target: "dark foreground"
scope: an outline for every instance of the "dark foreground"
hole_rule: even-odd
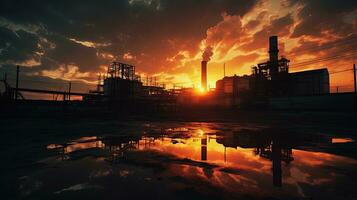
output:
[[[1,199],[285,199],[357,199],[357,193],[354,183],[357,177],[357,150],[356,146],[357,132],[354,113],[309,113],[305,112],[277,113],[262,113],[243,112],[230,116],[191,116],[187,118],[146,120],[101,120],[90,118],[52,118],[34,117],[0,118],[1,132]]]

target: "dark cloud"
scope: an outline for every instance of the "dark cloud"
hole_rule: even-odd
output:
[[[30,59],[39,60],[39,55],[35,52],[42,52],[38,45],[40,39],[34,35],[29,33],[22,30],[17,31],[16,33],[4,27],[0,27],[0,37],[1,61],[6,63],[10,62],[23,62]]]
[[[96,48],[84,46],[59,35],[52,35],[47,38],[55,44],[55,48],[51,49],[46,52],[46,58],[51,60],[55,60],[62,64],[68,65],[69,64],[73,64],[80,67],[81,71],[90,71],[97,68],[101,64],[101,60],[97,56],[97,52]]]
[[[133,64],[142,64],[143,69],[149,72],[158,71],[165,67],[165,58],[174,56],[178,52],[178,47],[183,45],[190,51],[196,51],[198,44],[205,36],[207,29],[220,21],[222,12],[230,14],[244,14],[254,5],[255,1],[245,0],[228,0],[224,1],[208,0],[199,0],[195,1],[183,0],[125,1],[88,1],[84,0],[68,1],[51,0],[47,1],[33,0],[29,1],[19,0],[5,0],[0,2],[0,16],[16,24],[26,25],[30,24],[42,27],[33,37],[40,37],[45,38],[56,47],[45,52],[43,62],[49,65],[40,67],[42,69],[52,66],[48,62],[63,64],[73,63],[79,66],[81,71],[96,71],[99,65],[106,63],[96,56],[96,52],[109,53],[119,57],[129,52],[136,57]],[[71,38],[81,41],[110,44],[109,46],[92,48],[67,40]],[[174,40],[178,45],[173,45],[168,42]],[[23,46],[24,51],[34,51]]]
[[[262,44],[266,44],[267,38],[272,35],[276,35],[280,37],[289,35],[290,34],[289,30],[293,24],[294,22],[292,17],[291,14],[288,14],[284,16],[279,18],[272,19],[269,25],[265,25],[262,29],[254,34],[252,39],[251,42],[246,44],[242,46],[242,50],[243,49],[247,51],[252,51],[263,47]]]
[[[308,35],[312,36],[317,37],[321,36],[323,31],[328,31],[332,34],[343,37],[347,35],[346,34],[355,32],[356,30],[353,24],[346,23],[343,19],[345,15],[353,11],[357,11],[357,1],[353,0],[346,0],[342,1],[336,0],[319,0],[309,1],[306,0],[302,1],[292,1],[292,4],[300,3],[304,6],[298,14],[298,16],[301,20],[301,23],[297,25],[291,37],[298,37],[304,35]],[[357,16],[355,16],[354,19],[355,21]]]
[[[288,55],[293,58],[298,56],[307,55],[313,55],[321,59],[327,58],[326,62],[320,63],[311,63],[311,65],[329,66],[333,66],[332,71],[340,70],[340,68],[345,69],[349,64],[354,62],[354,58],[353,54],[357,51],[357,34],[352,34],[352,35],[344,38],[331,41],[327,40],[322,43],[321,41],[307,41],[302,38],[298,41],[300,45],[292,49],[291,50]],[[328,58],[339,57],[340,55],[341,59],[337,60],[333,59],[329,60]],[[304,60],[297,61],[293,59],[293,64],[296,63],[303,62]]]

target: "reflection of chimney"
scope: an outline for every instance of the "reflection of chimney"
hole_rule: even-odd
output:
[[[282,176],[281,159],[281,147],[278,140],[273,140],[272,143],[272,156],[273,174],[273,185],[277,187],[281,187],[282,185]]]
[[[201,138],[201,160],[203,161],[207,160],[207,137],[205,138]]]
[[[201,64],[201,86],[205,91],[207,88],[207,61],[202,61]]]

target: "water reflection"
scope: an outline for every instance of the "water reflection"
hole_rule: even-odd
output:
[[[354,142],[354,140],[350,138],[332,138],[332,143],[347,143]]]
[[[270,194],[271,186],[279,188],[286,185],[285,195],[290,195],[302,197],[307,197],[306,193],[301,187],[302,183],[314,186],[326,183],[333,183],[335,179],[342,176],[339,172],[331,171],[331,167],[337,169],[357,165],[356,160],[327,153],[320,152],[320,146],[326,147],[333,144],[333,139],[325,135],[295,133],[284,130],[263,128],[258,130],[250,129],[244,130],[226,129],[214,127],[172,127],[168,128],[148,126],[142,134],[132,135],[112,135],[80,138],[64,144],[51,144],[46,147],[52,151],[57,151],[62,160],[69,160],[78,159],[80,152],[93,150],[100,151],[90,155],[98,155],[106,162],[112,164],[124,164],[137,165],[161,170],[160,176],[179,177],[184,178],[187,186],[187,181],[198,180],[234,193],[247,192],[253,194],[258,191],[263,195]],[[329,166],[330,170],[326,170],[324,166]],[[176,182],[174,187],[180,187]],[[83,154],[83,158],[89,155]]]
[[[201,140],[201,159],[202,161],[206,161],[207,159],[207,137],[202,137]]]

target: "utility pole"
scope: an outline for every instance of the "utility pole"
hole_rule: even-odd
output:
[[[20,68],[19,70],[19,65],[17,65],[16,78],[16,88],[15,95],[15,99],[16,101],[18,97],[18,93],[19,79],[19,74]]]
[[[97,91],[99,93],[100,92],[101,78],[101,73],[99,73],[98,76]]]
[[[354,80],[354,93],[357,93],[356,77],[356,64],[353,65]]]
[[[339,93],[339,86],[336,87],[336,92]]]
[[[223,67],[224,73],[224,78],[226,75],[225,66],[225,62]]]
[[[70,102],[71,98],[71,81],[69,82],[68,95],[68,99]]]

